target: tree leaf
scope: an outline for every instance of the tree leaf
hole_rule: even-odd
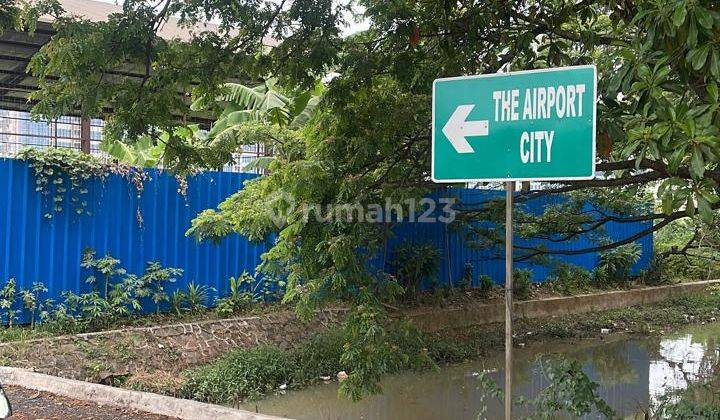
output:
[[[694,7],[693,12],[701,26],[706,29],[711,29],[713,25],[713,18],[709,12],[704,8],[698,5]]]
[[[686,206],[686,212],[690,217],[694,216],[696,212],[694,200],[693,200],[692,196],[687,197]]]
[[[672,17],[672,21],[675,27],[679,27],[683,24],[686,18],[687,12],[684,2],[681,2],[675,9]]]
[[[717,102],[718,98],[718,88],[717,84],[713,81],[712,80],[709,84],[708,82],[707,90],[710,96],[713,100],[713,101]]]
[[[714,48],[711,54],[710,69],[712,75],[716,77],[720,76],[720,59],[718,56],[717,50],[715,49]]]
[[[691,21],[688,32],[687,39],[686,43],[687,47],[691,49],[696,47],[697,46],[697,42],[698,30],[695,21]]]
[[[669,215],[673,212],[674,204],[673,206],[674,202],[672,195],[669,193],[667,193],[663,195],[662,200],[662,210],[664,214]]]
[[[699,147],[695,146],[693,150],[693,154],[691,160],[691,174],[695,177],[693,178],[699,179],[703,177],[705,169],[705,166],[703,157],[702,152]]]
[[[693,69],[700,70],[704,66],[706,61],[707,61],[707,57],[709,53],[709,47],[710,46],[706,45],[695,51],[697,51],[693,58],[692,63]]]
[[[701,218],[704,222],[709,224],[713,222],[713,213],[712,209],[710,205],[706,199],[700,195],[696,196],[697,201],[697,205],[699,214]]]

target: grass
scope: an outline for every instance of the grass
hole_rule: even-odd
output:
[[[215,320],[269,313],[289,309],[289,307],[278,302],[256,304],[228,316],[221,316],[212,307],[197,311],[185,311],[179,314],[173,312],[141,314],[118,318],[103,328],[92,328],[81,323],[75,323],[69,326],[60,326],[52,322],[42,324],[38,322],[33,329],[28,325],[17,325],[12,327],[0,328],[0,343],[4,342],[23,341],[32,339],[52,337],[68,334],[76,334],[135,327],[146,327],[207,320]]]
[[[321,376],[334,376],[340,369],[340,356],[342,352],[343,341],[340,332],[334,330],[328,333],[315,336],[296,349],[285,351],[273,346],[262,346],[251,349],[238,349],[230,352],[213,363],[186,371],[184,375],[186,379],[179,393],[185,397],[204,401],[234,405],[245,400],[255,400],[284,386],[298,388],[317,382]]]
[[[50,332],[40,328],[32,329],[22,326],[14,326],[12,327],[0,328],[0,342],[23,341],[39,338],[43,338],[53,336]]]
[[[273,346],[265,346],[252,349],[237,349],[212,363],[186,371],[180,395],[209,402],[234,405],[242,401],[256,400],[267,394],[276,392],[283,383],[289,388],[299,388],[318,382],[320,376],[334,376],[339,371],[344,369],[339,362],[343,349],[343,340],[339,331],[332,331],[325,334],[316,336],[296,349],[285,351]],[[709,321],[720,313],[720,293],[703,295],[687,295],[657,304],[547,319],[527,320],[518,320],[516,324],[517,335],[523,338],[522,342],[547,341],[559,338],[580,338],[599,337],[601,327],[633,334],[655,334],[663,330],[668,331],[674,327],[694,322]],[[484,326],[448,329],[425,335],[425,348],[432,359],[439,364],[451,364],[480,358],[502,349],[504,344],[504,328],[502,323]]]

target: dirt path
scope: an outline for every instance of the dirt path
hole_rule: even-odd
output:
[[[85,419],[108,420],[122,419],[137,420],[169,420],[172,418],[129,409],[122,409],[110,406],[105,406],[89,402],[67,398],[44,392],[40,392],[12,386],[5,386],[4,389],[10,401],[13,412],[11,419],[42,419],[46,420]]]

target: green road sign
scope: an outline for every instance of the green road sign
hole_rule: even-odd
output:
[[[577,180],[593,178],[595,167],[596,72],[594,65],[558,68],[439,79],[435,80],[433,87],[432,151],[432,179],[436,182]]]

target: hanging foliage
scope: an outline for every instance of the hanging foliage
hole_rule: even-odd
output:
[[[88,182],[92,180],[106,180],[110,174],[118,175],[132,184],[139,199],[144,191],[144,182],[148,180],[148,174],[143,170],[122,162],[114,162],[106,163],[94,156],[71,149],[59,148],[51,148],[43,150],[32,148],[26,148],[18,153],[17,158],[28,161],[35,173],[35,190],[45,196],[51,197],[51,208],[43,215],[47,219],[52,219],[55,213],[59,213],[66,209],[73,211],[79,215],[92,215],[87,198],[89,192]],[[137,217],[138,223],[142,225],[142,218],[138,204]]]

